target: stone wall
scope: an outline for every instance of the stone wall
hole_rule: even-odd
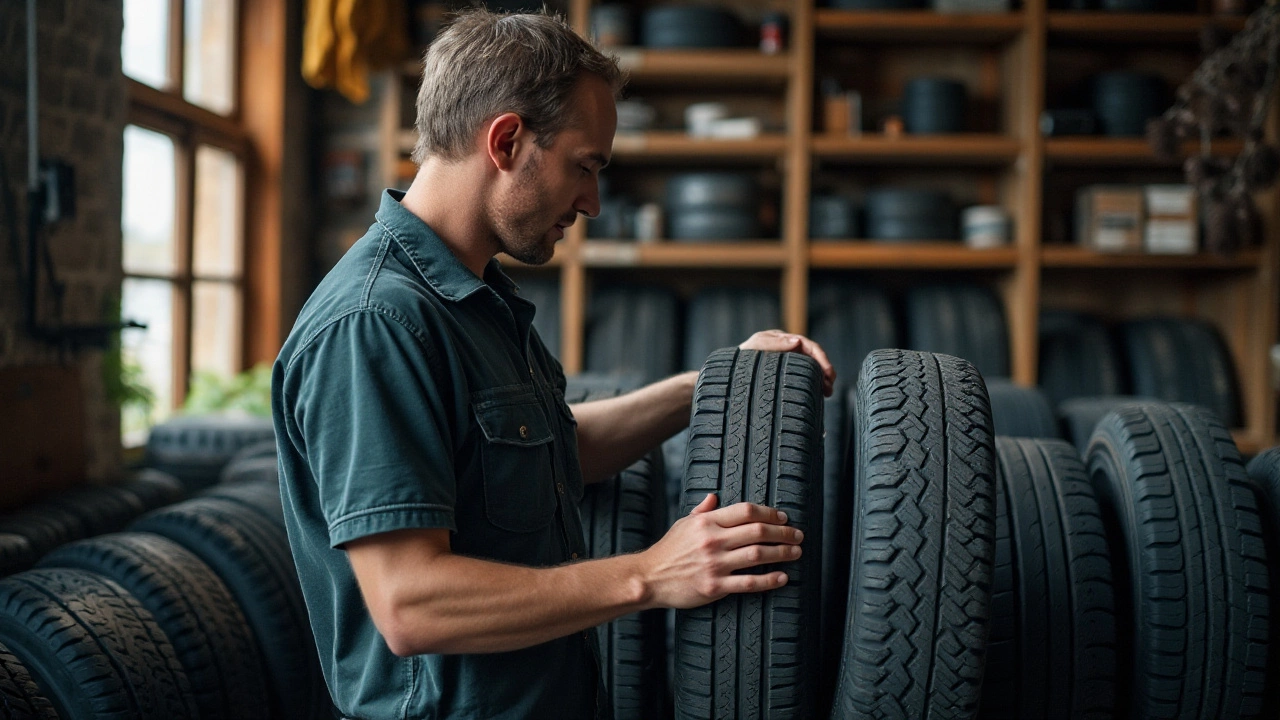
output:
[[[38,0],[39,132],[41,156],[66,160],[76,169],[76,218],[45,228],[44,236],[66,290],[61,321],[68,324],[100,323],[117,300],[121,284],[121,211],[123,132],[127,112],[126,91],[121,68],[122,0]],[[20,242],[16,259],[9,237],[12,226],[25,238],[27,145],[26,58],[26,1],[4,0],[0,6],[0,179],[14,200],[15,223],[10,224],[6,208],[0,203],[0,287],[0,368],[67,363],[78,367],[84,393],[86,474],[91,480],[110,477],[121,466],[119,412],[106,398],[101,369],[103,353],[92,349],[68,353],[28,337],[24,330],[18,270],[26,242]],[[56,320],[47,290],[39,311],[46,323]],[[55,422],[48,432],[59,432]]]

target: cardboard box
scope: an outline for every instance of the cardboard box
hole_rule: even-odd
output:
[[[1182,184],[1145,185],[1144,190],[1147,218],[1144,234],[1144,248],[1148,253],[1169,254],[1193,254],[1199,250],[1198,198],[1193,186]]]
[[[1141,252],[1143,248],[1145,219],[1145,205],[1144,188],[1140,186],[1108,185],[1095,185],[1082,188],[1077,192],[1076,211],[1076,243],[1102,252]]]

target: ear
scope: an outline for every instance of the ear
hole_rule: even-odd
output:
[[[485,150],[490,160],[498,170],[507,171],[514,169],[518,155],[524,151],[530,137],[527,127],[520,116],[515,113],[507,112],[496,117],[489,124],[485,137]]]

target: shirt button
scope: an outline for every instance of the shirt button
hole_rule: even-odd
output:
[[[558,493],[563,494],[563,491],[564,492],[562,483],[557,483],[556,487]]]
[[[574,552],[575,553],[571,553],[571,558],[574,559],[578,559],[579,556],[578,553]]]
[[[529,373],[531,378],[535,377],[534,369],[530,365],[529,367]]]
[[[527,426],[523,425],[519,429],[519,434],[522,439],[528,439],[528,430]]]

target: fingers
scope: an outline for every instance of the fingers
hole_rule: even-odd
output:
[[[783,525],[775,525],[763,523],[752,523],[727,529],[721,537],[722,546],[727,550],[733,550],[755,544],[774,544],[797,545],[803,541],[804,533],[797,529]]]
[[[725,594],[730,594],[764,592],[780,588],[787,584],[788,576],[783,572],[774,572],[763,574],[730,575],[722,580],[720,588]]]
[[[751,503],[739,502],[718,510],[715,515],[715,522],[722,527],[728,528],[753,523],[765,523],[775,525],[784,525],[787,521],[786,513],[769,507]]]
[[[801,335],[787,333],[776,329],[756,333],[740,345],[740,349],[781,352],[800,352],[812,358],[818,363],[823,375],[823,391],[825,396],[830,397],[833,392],[836,372],[826,353],[819,344]]]
[[[757,544],[743,547],[726,553],[723,559],[723,567],[730,572],[741,570],[767,564],[773,564],[793,561],[802,556],[802,549],[797,545],[761,545]]]
[[[709,512],[715,509],[718,503],[718,497],[713,493],[709,493],[691,512],[691,514],[699,514]]]

